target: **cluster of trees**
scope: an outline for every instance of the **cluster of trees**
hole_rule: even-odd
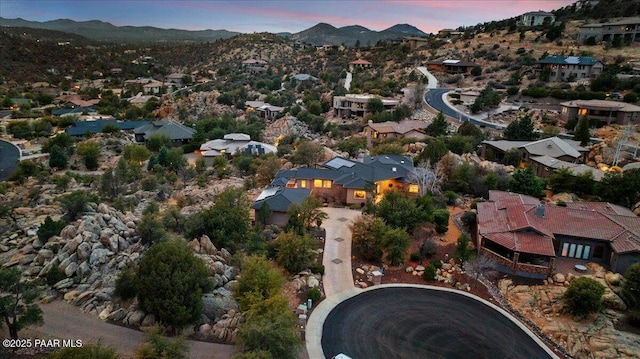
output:
[[[240,325],[238,333],[239,345],[243,353],[236,358],[274,358],[293,359],[297,357],[297,351],[302,344],[295,327],[296,319],[292,312],[288,307],[288,302],[282,295],[282,289],[284,282],[284,278],[280,270],[264,257],[258,256],[248,256],[243,260],[241,269],[242,275],[238,281],[238,285],[235,295],[238,301],[240,308],[244,313],[243,321]]]
[[[502,100],[500,94],[495,91],[490,85],[487,85],[480,93],[472,105],[471,108],[472,113],[477,113],[485,110],[494,108],[498,106]]]

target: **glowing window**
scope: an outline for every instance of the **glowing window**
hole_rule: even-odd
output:
[[[419,193],[419,186],[416,184],[410,184],[409,187],[409,192],[412,193]]]
[[[354,190],[354,198],[357,199],[364,199],[366,195],[365,191],[360,190],[356,190],[355,192]]]
[[[305,180],[301,180],[300,183],[300,187],[302,188],[306,188],[307,186],[307,181]]]
[[[584,109],[579,109],[578,114],[582,116],[587,115],[587,109],[582,108]]]
[[[328,180],[314,179],[314,187],[319,188],[331,188],[332,182],[331,180]]]

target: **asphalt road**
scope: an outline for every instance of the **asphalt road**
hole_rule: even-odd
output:
[[[505,129],[503,125],[496,124],[473,118],[460,113],[456,111],[450,107],[443,101],[442,97],[444,93],[451,91],[451,89],[441,88],[431,89],[427,92],[425,96],[425,100],[429,106],[433,108],[438,111],[442,111],[446,115],[456,119],[459,119],[466,122],[468,121],[478,126],[501,130]]]
[[[326,359],[342,352],[354,359],[406,359],[427,358],[431,359],[468,358],[472,359],[489,358],[529,358],[544,359],[552,357],[517,325],[492,308],[464,295],[448,292],[418,288],[383,288],[365,292],[340,303],[328,315],[324,323],[322,335],[322,346]]]
[[[105,345],[115,348],[122,358],[133,358],[134,351],[144,340],[145,335],[143,332],[120,326],[107,323],[102,321],[96,317],[82,312],[79,308],[60,300],[51,303],[39,305],[43,311],[44,325],[37,327],[32,327],[24,332],[20,333],[21,338],[67,339],[80,340],[84,343],[93,343],[99,340]],[[187,340],[187,344],[189,348],[189,359],[230,359],[236,351],[235,346]]]
[[[12,144],[6,141],[0,140],[0,181],[7,180],[10,175],[16,170],[20,157],[20,153],[18,149]]]

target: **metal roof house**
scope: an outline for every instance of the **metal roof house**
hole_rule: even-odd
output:
[[[589,150],[581,146],[578,141],[559,138],[560,137],[552,137],[536,141],[510,141],[506,140],[490,141],[482,141],[481,157],[493,161],[500,161],[506,152],[512,149],[517,149],[520,153],[521,161],[528,165],[530,164],[530,158],[538,156],[545,156],[573,163],[583,163]]]
[[[204,157],[206,162],[210,162],[213,157],[223,156],[230,157],[239,151],[246,154],[253,155],[263,155],[273,153],[277,153],[277,147],[272,145],[256,141],[252,141],[249,135],[240,133],[231,133],[224,136],[223,139],[216,139],[208,141],[200,146],[200,154]]]
[[[136,142],[143,143],[147,141],[152,135],[161,135],[168,136],[171,140],[173,145],[180,145],[189,143],[196,131],[196,130],[170,120],[163,120],[159,121],[153,121],[143,126],[138,127],[134,131]]]
[[[151,121],[118,121],[114,119],[100,119],[92,121],[77,121],[65,129],[65,131],[69,136],[80,137],[85,136],[87,133],[94,134],[101,132],[106,125],[114,125],[119,127],[123,131],[132,131],[136,128],[149,124]]]
[[[276,186],[272,186],[265,189],[254,202],[252,206],[255,211],[256,222],[260,220],[259,211],[266,205],[269,210],[269,216],[262,225],[275,225],[283,227],[287,224],[289,217],[288,212],[292,204],[301,204],[311,193],[311,189],[297,188],[291,188]]]
[[[624,273],[630,265],[640,261],[640,218],[627,208],[603,202],[579,202],[569,203],[564,207],[540,203],[536,198],[502,191],[490,191],[488,202],[477,203],[478,219],[477,249],[497,262],[497,270],[527,277],[545,278],[552,274],[557,258],[569,258],[606,264],[615,272]]]
[[[591,79],[595,78],[603,72],[605,66],[603,62],[593,57],[577,56],[572,56],[554,55],[538,61],[539,68],[536,70],[540,72],[549,71],[549,81],[563,81],[572,80]]]

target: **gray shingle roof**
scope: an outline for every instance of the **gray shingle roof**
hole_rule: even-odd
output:
[[[311,189],[297,188],[275,187],[267,187],[260,195],[253,204],[251,208],[260,209],[266,203],[271,211],[282,212],[287,212],[292,204],[301,204],[311,193]]]
[[[134,130],[134,134],[143,134],[145,140],[155,134],[165,135],[174,140],[191,139],[196,130],[170,120],[164,121],[154,121],[146,125],[139,127]]]

